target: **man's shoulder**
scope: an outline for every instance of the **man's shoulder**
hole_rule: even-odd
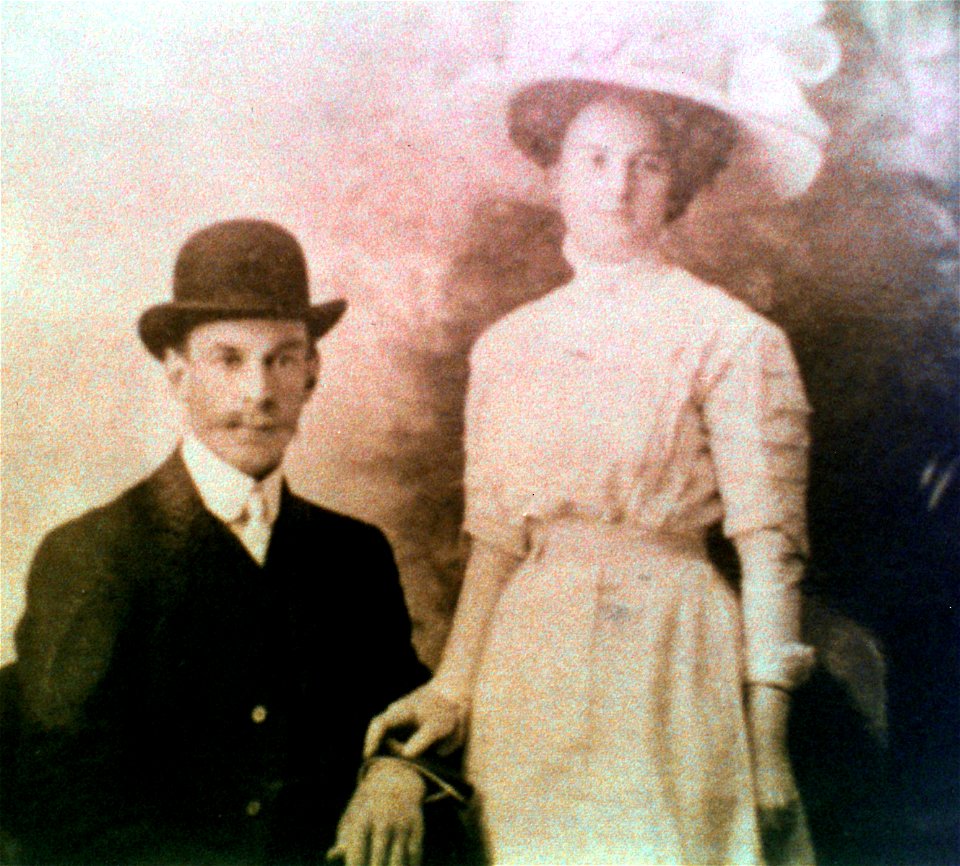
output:
[[[58,525],[47,534],[44,540],[44,545],[54,545],[77,546],[82,539],[88,538],[102,541],[123,536],[133,530],[137,522],[137,502],[148,480],[144,479],[131,486],[109,501],[94,507]]]
[[[378,527],[361,519],[339,511],[334,510],[291,491],[289,491],[290,498],[304,520],[325,531],[339,534],[346,539],[367,539],[374,543],[387,541],[383,531]]]
[[[88,552],[104,556],[135,540],[139,541],[150,532],[155,520],[159,492],[164,478],[170,475],[173,456],[147,475],[125,488],[111,499],[90,509],[60,524],[47,533],[41,544],[40,551],[68,550],[75,555]]]

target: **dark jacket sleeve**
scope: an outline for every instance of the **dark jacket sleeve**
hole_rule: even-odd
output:
[[[410,621],[397,568],[390,545],[381,532],[375,531],[372,535],[369,549],[375,558],[379,585],[377,590],[378,604],[371,605],[372,615],[379,618],[374,627],[385,637],[385,643],[379,648],[380,660],[371,660],[374,667],[382,667],[386,675],[379,701],[365,721],[364,728],[373,716],[383,711],[390,702],[408,693],[428,680],[430,672],[418,659],[412,645]],[[461,753],[442,757],[433,750],[409,763],[419,771],[428,784],[428,799],[448,797],[466,804],[471,794],[470,786],[464,781],[461,770]],[[388,741],[381,746],[381,756],[393,756],[397,743]],[[394,732],[395,736],[404,737],[404,732]]]
[[[351,559],[356,576],[354,585],[360,590],[353,596],[352,608],[359,613],[353,634],[348,638],[355,651],[352,657],[354,705],[362,711],[355,718],[355,728],[350,736],[357,775],[363,774],[360,758],[363,736],[372,717],[385,709],[388,704],[429,680],[429,671],[418,659],[411,642],[411,625],[392,549],[382,533],[367,527],[352,549]],[[410,763],[427,782],[424,815],[426,829],[424,853],[425,866],[466,866],[483,862],[481,847],[468,828],[466,806],[472,796],[470,787],[463,779],[459,752],[448,757],[430,753]],[[385,743],[380,755],[392,755],[389,744]]]
[[[110,702],[113,650],[127,615],[129,589],[110,566],[109,544],[97,528],[97,515],[65,526],[46,537],[35,557],[28,578],[26,611],[17,631],[16,691],[19,745],[14,783],[17,801],[10,824],[23,847],[26,862],[57,862],[68,857],[81,862],[86,844],[106,827],[115,827],[126,821],[124,745],[124,726],[120,710]]]
[[[45,539],[34,558],[27,584],[27,608],[17,631],[18,670],[27,717],[40,728],[46,730],[76,731],[83,725],[88,704],[107,672],[120,626],[124,619],[128,596],[126,588],[110,566],[108,553],[92,533],[85,532],[79,523],[60,528]]]
[[[340,617],[340,638],[343,654],[339,660],[347,694],[350,713],[361,743],[367,723],[388,704],[422,684],[429,678],[429,670],[419,661],[411,641],[411,624],[391,546],[383,534],[372,526],[352,522],[348,532],[344,533],[337,579],[344,583],[336,590],[339,597],[335,615]]]

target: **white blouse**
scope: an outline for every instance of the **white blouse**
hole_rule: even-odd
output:
[[[772,584],[751,595],[761,607],[779,611],[795,592],[807,549],[805,510],[809,407],[787,338],[779,328],[737,300],[679,268],[658,261],[635,260],[619,267],[577,261],[574,281],[497,322],[474,345],[466,413],[466,531],[520,557],[526,553],[531,522],[570,517],[616,523],[669,534],[700,534],[719,519],[730,538],[762,528],[782,532],[795,556],[782,563]],[[809,663],[808,653],[778,631],[776,621],[764,626],[764,613],[743,611],[766,634],[747,659],[748,680],[796,682]]]

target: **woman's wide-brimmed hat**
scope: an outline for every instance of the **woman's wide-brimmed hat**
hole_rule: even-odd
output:
[[[139,336],[153,356],[161,359],[166,348],[178,345],[192,327],[211,320],[255,318],[300,320],[306,324],[312,339],[318,339],[335,325],[346,309],[346,300],[336,299],[315,306],[310,303],[307,264],[301,247],[295,236],[280,226],[264,220],[240,219],[216,223],[193,234],[180,249],[174,269],[172,301],[151,307],[141,315],[138,325]]]
[[[820,84],[834,73],[841,59],[836,38],[818,25],[823,11],[818,2],[648,2],[584,4],[518,4],[504,58],[465,77],[456,88],[465,103],[499,97],[512,141],[526,156],[543,165],[541,142],[563,129],[572,96],[582,98],[582,88],[570,87],[575,82],[669,95],[717,110],[736,122],[738,141],[718,182],[736,184],[784,198],[796,197],[808,188],[819,170],[829,129],[808,102],[803,87]]]

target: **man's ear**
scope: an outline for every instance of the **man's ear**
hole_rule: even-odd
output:
[[[176,349],[171,347],[167,347],[164,352],[163,361],[164,371],[168,381],[174,390],[179,395],[180,390],[186,371],[186,360],[181,352]]]
[[[305,383],[305,391],[308,396],[314,390],[317,384],[320,368],[320,356],[318,351],[314,350],[307,360],[307,369]]]

